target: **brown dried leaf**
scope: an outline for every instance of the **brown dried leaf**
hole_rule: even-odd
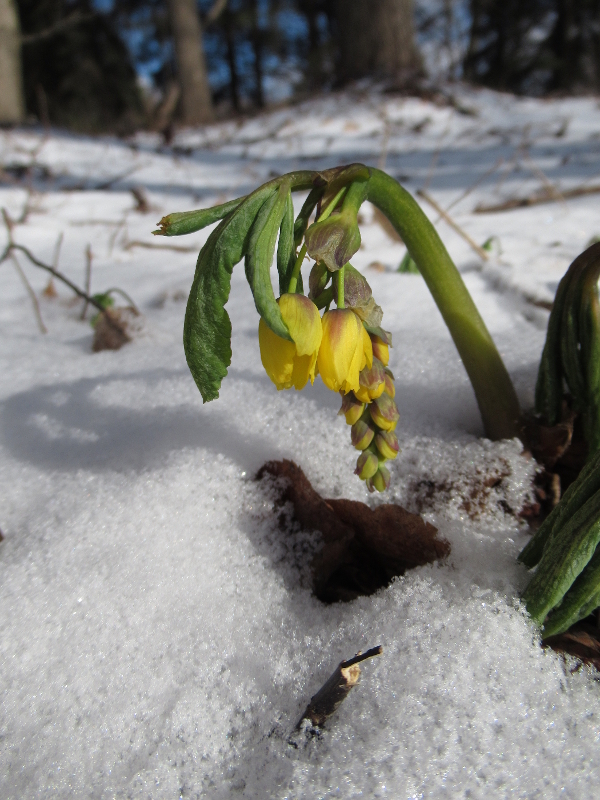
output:
[[[139,318],[139,314],[131,306],[113,309],[106,309],[99,314],[95,327],[92,348],[95,353],[106,349],[117,350],[132,339],[135,320]]]
[[[409,512],[397,505],[385,504],[373,509],[361,502],[342,499],[324,500],[313,488],[301,469],[293,461],[270,461],[262,467],[257,476],[258,480],[266,474],[285,479],[285,485],[281,497],[282,502],[291,501],[295,517],[304,529],[321,531],[325,545],[312,562],[313,589],[317,597],[326,602],[354,599],[361,595],[368,595],[387,585],[393,577],[403,574],[405,570],[429,563],[450,553],[450,544],[445,540],[437,538],[437,529],[417,515]]]

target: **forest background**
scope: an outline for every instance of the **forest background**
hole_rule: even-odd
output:
[[[240,113],[252,113],[268,104],[291,102],[365,79],[379,80],[388,90],[430,96],[441,82],[460,79],[502,90],[537,96],[593,92],[600,90],[600,0],[326,0],[0,0],[0,124],[50,124],[82,132],[114,132],[121,135],[146,126],[170,137],[174,124],[199,124]]]

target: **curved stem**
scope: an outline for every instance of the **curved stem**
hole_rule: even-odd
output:
[[[481,415],[486,436],[493,440],[517,437],[520,433],[520,407],[511,379],[491,337],[457,269],[433,226],[412,196],[393,179],[381,171],[373,168],[368,183],[367,198],[386,215],[401,236],[427,284],[453,339],[473,387]]]
[[[344,291],[345,288],[344,283],[345,267],[343,267],[335,274],[334,278],[337,282],[336,289],[337,287],[337,307],[341,309],[345,308],[345,304]]]

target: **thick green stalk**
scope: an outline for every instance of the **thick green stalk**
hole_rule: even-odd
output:
[[[373,168],[368,183],[367,198],[386,215],[401,236],[427,284],[453,339],[473,387],[481,415],[486,436],[493,440],[517,437],[520,431],[520,408],[514,388],[505,366],[489,333],[457,269],[433,226],[412,196],[393,179],[381,171]]]

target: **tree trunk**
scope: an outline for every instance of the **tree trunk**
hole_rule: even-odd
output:
[[[413,0],[336,0],[336,6],[339,52],[338,79],[342,82],[373,76],[387,79],[395,88],[410,87],[422,73],[422,62],[415,41],[413,17]]]
[[[223,20],[227,50],[227,59],[230,72],[230,87],[232,104],[235,111],[238,112],[240,108],[239,77],[238,79],[234,34],[234,27],[230,10],[226,8],[224,14]]]
[[[22,79],[20,51],[20,28],[16,5],[14,0],[0,0],[0,124],[16,124],[22,122],[24,117],[24,105]]]
[[[258,5],[258,0],[252,0],[251,4],[252,18],[252,25],[251,38],[254,55],[255,93],[255,101],[258,108],[263,108],[265,104],[263,85],[263,33],[260,28],[258,16],[259,12]]]
[[[202,32],[196,4],[196,0],[169,0],[170,17],[178,71],[178,76],[182,94],[181,101],[184,123],[190,125],[202,124],[213,120],[213,110],[202,41]]]

